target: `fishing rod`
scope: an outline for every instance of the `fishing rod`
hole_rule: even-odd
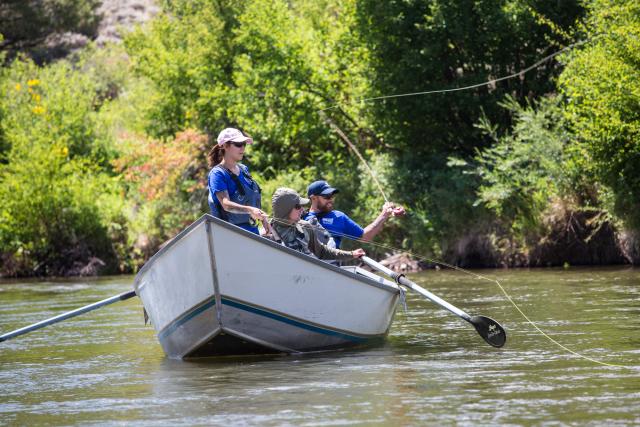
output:
[[[361,161],[371,176],[378,188],[378,189],[386,203],[389,203],[389,200],[384,191],[380,183],[370,167],[354,144],[353,144],[342,130],[336,125],[334,121],[327,116],[323,111],[319,111],[325,120],[331,127],[339,136],[351,149]]]

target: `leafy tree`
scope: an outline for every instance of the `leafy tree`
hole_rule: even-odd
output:
[[[381,1],[359,0],[359,29],[371,50],[376,77],[373,95],[378,96],[463,87],[512,74],[526,68],[562,45],[571,42],[566,32],[583,13],[578,1],[559,2],[506,0],[424,1]],[[380,131],[384,133],[388,144],[411,153],[403,159],[407,167],[416,169],[429,156],[440,153],[472,154],[475,148],[490,143],[475,126],[483,113],[493,122],[503,127],[509,126],[510,116],[497,105],[508,93],[520,102],[555,90],[551,79],[561,71],[556,62],[550,61],[516,79],[506,80],[464,91],[388,99],[372,103]]]
[[[475,205],[483,205],[496,216],[498,220],[508,228],[510,234],[523,239],[527,234],[539,232],[544,213],[555,200],[562,197],[569,198],[574,191],[572,187],[573,180],[567,165],[572,153],[567,149],[572,136],[568,130],[563,119],[561,105],[557,97],[545,98],[526,107],[520,106],[514,98],[509,97],[500,105],[514,115],[514,126],[509,132],[502,133],[484,117],[478,127],[495,141],[493,145],[477,153],[470,168],[466,170],[477,177],[479,183]],[[451,159],[449,164],[453,166],[470,166],[466,161],[459,159]]]
[[[126,44],[138,72],[154,81],[159,90],[151,133],[157,136],[170,136],[187,127],[194,126],[214,136],[224,126],[237,126],[250,132],[261,143],[252,148],[254,162],[263,171],[274,164],[303,166],[331,160],[345,152],[343,143],[330,130],[324,119],[328,116],[348,130],[356,130],[364,135],[369,128],[353,108],[320,113],[321,109],[342,100],[361,96],[368,88],[366,53],[350,30],[355,14],[354,3],[330,1],[316,2],[257,1],[229,4],[223,1],[171,2],[165,14],[155,21],[148,32],[140,31],[128,38]]]
[[[61,34],[67,32],[75,32],[91,37],[95,35],[100,17],[96,15],[95,11],[100,4],[101,0],[0,0],[0,21],[2,25],[0,32],[4,36],[0,43],[0,51],[8,53],[8,59],[12,59],[19,52],[29,52],[43,43],[51,34]]]
[[[472,0],[455,2],[414,0],[377,2],[368,0],[358,0],[358,31],[369,49],[375,80],[369,97],[374,97],[471,86],[516,73],[572,41],[571,27],[584,13],[579,1],[557,2],[506,0],[500,1]],[[469,160],[477,150],[490,146],[494,141],[477,126],[483,116],[502,130],[511,126],[513,111],[498,106],[507,94],[522,104],[554,90],[553,78],[562,71],[556,61],[549,61],[534,70],[515,78],[467,90],[425,95],[380,99],[367,103],[375,118],[376,128],[393,155],[396,189],[432,228],[441,248],[471,231],[481,229],[490,218],[483,206],[473,206],[478,180],[446,165],[450,155]]]
[[[591,42],[568,55],[566,68],[560,77],[560,86],[567,99],[566,112],[577,138],[576,149],[582,156],[576,159],[581,169],[593,173],[594,179],[612,190],[613,211],[626,220],[628,225],[637,229],[640,225],[640,68],[640,6],[637,1],[611,0],[592,0],[587,3],[589,10],[585,33]],[[605,201],[610,198],[605,190],[599,195]]]
[[[181,130],[193,126],[213,132],[227,123],[226,108],[231,101],[227,93],[234,86],[232,75],[234,54],[228,39],[232,37],[232,22],[225,22],[223,17],[229,14],[222,13],[226,2],[200,1],[174,1],[165,3],[165,13],[157,17],[147,28],[138,30],[125,39],[125,44],[135,70],[152,81],[157,89],[158,97],[151,102],[156,106],[151,112],[151,121],[148,130],[153,137],[171,137]]]

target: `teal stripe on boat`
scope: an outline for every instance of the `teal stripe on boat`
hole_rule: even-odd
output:
[[[223,304],[285,323],[294,326],[314,332],[341,338],[354,342],[361,342],[366,341],[371,338],[360,337],[312,325],[293,319],[268,311],[232,300],[223,297],[221,300]],[[158,340],[164,340],[182,325],[211,307],[215,306],[215,299],[212,298],[201,305],[194,308],[182,317],[176,320],[162,330],[158,335]]]
[[[200,306],[197,306],[181,318],[177,319],[164,329],[158,334],[158,339],[162,340],[170,335],[179,327],[193,318],[206,310],[211,307],[215,306],[215,299],[211,298],[213,299],[206,301],[206,303]]]
[[[304,329],[314,332],[337,337],[356,342],[362,342],[367,340],[367,338],[359,337],[328,329],[323,328],[305,323],[271,312],[251,306],[240,303],[236,301],[230,300],[223,297],[222,300],[222,304],[230,306],[279,321],[285,323]]]

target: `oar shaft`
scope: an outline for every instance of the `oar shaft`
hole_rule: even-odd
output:
[[[465,320],[470,321],[471,316],[462,310],[456,307],[406,278],[405,276],[390,269],[368,257],[364,256],[360,259],[373,268],[378,270],[391,277],[398,283],[409,288],[418,293],[424,296],[430,300]]]
[[[132,290],[120,294],[85,306],[47,319],[39,322],[13,331],[0,336],[0,342],[10,339],[47,326],[88,312],[113,303],[131,298],[137,294]]]
[[[444,308],[456,315],[468,321],[471,316],[464,311],[456,307],[413,282],[408,280],[405,276],[401,276],[398,281],[400,284],[405,286],[417,292]]]
[[[423,288],[409,280],[403,275],[395,272],[368,257],[364,256],[361,259],[370,266],[390,276],[399,284],[407,287],[420,294],[454,314],[473,325],[476,330],[485,341],[491,345],[498,348],[504,346],[506,339],[506,332],[502,326],[493,319],[483,316],[471,316],[465,312],[440,298]]]

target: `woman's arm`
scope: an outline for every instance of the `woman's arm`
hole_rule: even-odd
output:
[[[227,191],[220,191],[215,193],[215,194],[223,209],[228,212],[232,213],[249,214],[253,219],[258,220],[267,220],[268,218],[267,214],[260,209],[256,207],[245,205],[239,204],[235,202],[231,201],[229,195]]]

